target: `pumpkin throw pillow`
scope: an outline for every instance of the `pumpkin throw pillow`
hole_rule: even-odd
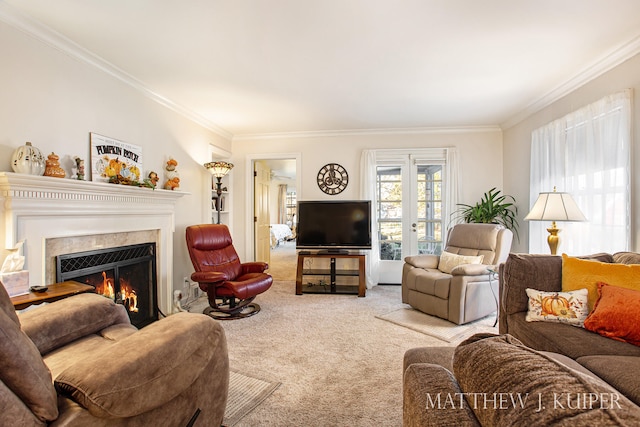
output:
[[[443,251],[440,256],[438,267],[438,271],[439,270],[444,273],[450,274],[454,268],[460,265],[469,264],[482,264],[485,255],[473,256],[466,256],[454,254],[449,252]]]
[[[587,316],[589,314],[587,297],[588,293],[587,289],[581,289],[576,291],[564,292],[546,292],[528,288],[526,290],[528,298],[528,310],[525,320],[529,322],[540,321],[546,321],[564,323],[582,327]]]
[[[584,322],[584,328],[606,337],[640,346],[640,291],[613,286],[600,282],[598,285],[598,292],[599,296],[594,309]]]
[[[592,310],[598,297],[597,288],[597,283],[602,282],[611,285],[640,291],[640,264],[629,264],[609,263],[580,259],[562,254],[562,291],[566,292],[584,288],[588,290],[589,309]]]

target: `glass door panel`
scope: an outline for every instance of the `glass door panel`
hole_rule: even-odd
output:
[[[378,210],[377,208],[378,220],[380,249],[380,260],[398,260],[402,259],[402,240],[403,232],[402,213],[403,195],[401,166],[378,166],[377,171],[378,197]]]
[[[417,179],[416,183],[417,199],[415,216],[417,220],[415,229],[417,241],[417,246],[414,253],[423,254],[440,254],[442,247],[442,213],[443,209],[442,198],[442,165],[417,165]]]
[[[402,265],[405,257],[418,254],[438,254],[442,251],[443,196],[443,164],[424,164],[414,161],[408,155],[397,161],[379,162],[377,168],[377,214],[379,238],[379,248],[381,264],[380,273],[380,283],[400,283]]]

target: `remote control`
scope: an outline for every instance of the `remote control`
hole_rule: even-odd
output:
[[[30,289],[33,292],[40,293],[45,292],[49,289],[48,288],[47,286],[31,286]]]

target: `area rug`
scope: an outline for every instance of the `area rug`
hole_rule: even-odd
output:
[[[233,426],[254,409],[275,391],[280,386],[280,382],[271,382],[240,373],[230,368],[230,374],[228,398],[223,421],[223,425],[229,427]]]
[[[442,340],[451,343],[460,341],[476,333],[485,332],[498,333],[498,328],[493,326],[495,319],[495,314],[486,317],[470,323],[462,325],[458,325],[443,319],[428,315],[412,308],[404,307],[385,314],[376,316],[378,318]]]

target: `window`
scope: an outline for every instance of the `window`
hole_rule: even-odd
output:
[[[378,228],[380,244],[380,260],[401,260],[402,238],[402,179],[401,168],[397,166],[377,166],[377,200]]]
[[[532,132],[531,157],[530,207],[541,191],[552,191],[553,187],[571,194],[588,220],[583,223],[559,223],[559,227],[563,229],[559,251],[575,255],[580,255],[604,251],[612,253],[627,250],[630,245],[630,181],[630,129],[631,91],[627,90],[604,98]],[[529,225],[529,252],[534,253],[548,253],[545,228],[550,224],[532,221]]]
[[[290,228],[295,229],[297,222],[296,214],[297,206],[297,198],[296,191],[288,191],[286,195],[286,224],[290,226]]]
[[[418,168],[418,220],[417,224],[418,230],[418,250],[419,254],[440,254],[442,247],[442,212],[443,208],[442,203],[443,198],[442,189],[442,165],[420,165]]]

